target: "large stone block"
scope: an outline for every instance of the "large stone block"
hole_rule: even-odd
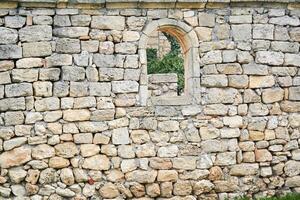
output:
[[[126,128],[117,128],[119,129],[114,129],[112,133],[112,143],[115,144],[129,144],[130,142],[128,129]]]
[[[80,41],[77,39],[61,38],[57,40],[56,45],[56,52],[61,53],[70,53],[68,54],[75,53],[80,53]]]
[[[3,168],[8,168],[16,166],[19,166],[31,160],[31,148],[26,146],[22,146],[14,149],[10,151],[5,152],[0,155],[0,167]]]
[[[23,43],[23,56],[26,57],[41,57],[48,56],[52,54],[52,50],[50,42],[34,42],[32,43]]]
[[[139,86],[139,84],[135,81],[113,81],[112,84],[112,92],[117,93],[125,93],[138,92]]]
[[[280,88],[273,88],[271,89],[265,89],[262,94],[262,99],[264,103],[272,103],[277,102],[283,100],[284,96],[284,90]]]
[[[28,83],[21,83],[17,84],[13,84],[7,85],[5,87],[5,91],[6,97],[11,97],[28,96],[32,96],[33,94],[32,84]]]
[[[45,111],[58,110],[60,107],[60,102],[59,98],[55,97],[50,97],[46,98],[43,98],[39,100],[35,101],[35,107],[36,111]]]
[[[88,36],[89,30],[89,28],[87,27],[64,27],[62,28],[57,28],[53,29],[53,35],[59,37],[61,37],[76,38],[84,36]]]
[[[17,30],[3,27],[0,27],[0,44],[13,44],[17,42],[18,40],[18,34]]]
[[[83,110],[67,110],[63,112],[63,118],[64,120],[73,122],[74,121],[85,121],[90,119],[90,112],[91,111],[87,110],[81,109]]]
[[[274,25],[266,24],[256,24],[255,26],[254,24],[253,31],[253,38],[256,39],[265,39],[272,40],[273,38],[274,32],[273,34],[274,30]]]
[[[300,100],[300,86],[296,87],[290,87],[289,90],[289,99],[292,100]]]
[[[260,88],[271,87],[275,84],[275,80],[273,76],[250,76],[249,82],[250,80],[249,87],[250,88]]]
[[[72,65],[72,55],[66,54],[52,54],[51,56],[46,58],[46,66],[48,67],[61,66]]]
[[[46,41],[50,41],[52,38],[52,28],[51,26],[43,25],[35,25],[31,26],[27,26],[19,30],[19,37],[22,42],[29,42]]]
[[[34,82],[38,80],[38,69],[13,69],[12,72],[12,80],[15,82]]]
[[[67,81],[81,81],[85,79],[85,69],[83,67],[69,66],[63,66],[62,69],[62,80]]]
[[[256,54],[256,61],[257,63],[273,65],[282,65],[284,61],[284,54],[280,52],[268,51],[258,51]]]
[[[111,83],[98,83],[94,82],[96,83],[90,83],[89,86],[90,95],[93,96],[97,96],[101,97],[106,96],[110,96],[111,92]]]
[[[244,24],[240,25],[232,25],[232,31],[233,37],[235,41],[247,41],[251,39],[252,37],[252,28],[250,24]]]
[[[26,19],[25,17],[19,16],[6,16],[4,19],[5,22],[5,26],[11,28],[21,28],[25,25]]]
[[[16,65],[17,68],[29,68],[42,67],[44,63],[43,60],[44,59],[38,58],[25,58],[17,60]]]
[[[95,28],[105,30],[124,30],[125,28],[125,18],[122,16],[93,16],[92,19],[91,24],[91,28]]]
[[[0,45],[0,59],[17,59],[22,58],[22,48],[20,46],[16,45]]]
[[[97,170],[108,170],[110,167],[110,162],[108,157],[104,155],[97,155],[87,158],[84,159],[82,166],[84,169]]]
[[[289,53],[285,54],[284,66],[285,65],[295,66],[299,67],[300,65],[300,55],[298,54],[290,54]]]

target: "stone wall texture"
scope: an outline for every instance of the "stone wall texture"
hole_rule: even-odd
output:
[[[300,31],[300,6],[296,3],[247,3],[243,4],[225,3],[212,3],[202,7],[197,2],[177,5],[182,8],[168,8],[168,3],[156,3],[147,7],[131,7],[131,3],[108,7],[93,7],[86,4],[79,8],[68,8],[67,4],[38,3],[20,4],[14,2],[0,3],[0,199],[37,200],[84,199],[184,199],[188,200],[201,199],[218,200],[231,199],[240,195],[247,195],[251,197],[270,196],[276,193],[300,192],[300,57],[299,53]],[[177,104],[178,98],[174,97],[169,104],[140,103],[140,99],[147,94],[140,91],[148,82],[142,78],[148,75],[141,69],[146,56],[140,52],[143,45],[142,36],[149,25],[167,19],[175,22],[169,28],[181,23],[191,33],[196,33],[195,56],[199,68],[189,70],[190,62],[185,66],[194,78],[199,71],[200,79],[193,79],[193,92],[200,94],[197,103],[186,101]]]

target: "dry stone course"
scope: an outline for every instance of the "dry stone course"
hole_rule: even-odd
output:
[[[86,1],[49,1],[49,3],[23,0],[18,2],[0,2],[0,199],[28,199],[32,200],[51,199],[72,199],[77,200],[100,199],[233,199],[237,196],[244,195],[255,197],[293,192],[300,192],[300,45],[300,16],[299,3],[286,1],[258,3],[254,1],[244,3],[185,1],[146,2]],[[186,86],[183,96],[177,96],[177,74],[147,74],[147,60],[145,52],[148,37],[158,28],[179,37],[184,49]]]

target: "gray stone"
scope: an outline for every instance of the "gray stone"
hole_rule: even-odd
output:
[[[299,86],[297,87],[290,87],[289,90],[289,99],[292,100],[300,100],[300,88]]]
[[[22,48],[20,46],[16,45],[0,45],[0,59],[17,59],[22,58]]]
[[[18,40],[18,34],[17,30],[11,29],[10,28],[0,27],[0,44],[13,44],[17,42]]]
[[[7,16],[4,18],[5,22],[5,26],[11,28],[21,28],[25,25],[26,19],[25,17],[19,16]]]
[[[112,143],[115,144],[129,144],[130,142],[128,130],[127,128],[117,128],[119,129],[114,129],[112,133]]]
[[[282,65],[284,60],[284,54],[280,52],[266,51],[260,51],[256,53],[256,62],[264,64],[275,65]]]
[[[88,36],[89,30],[89,28],[87,27],[65,27],[61,28],[57,28],[53,29],[53,35],[59,37],[63,37],[76,38],[84,36]]]
[[[48,56],[52,54],[52,50],[50,42],[34,42],[32,43],[23,43],[23,56],[26,57],[43,57]]]
[[[38,25],[52,25],[53,21],[51,16],[33,16],[33,24]]]
[[[67,81],[81,81],[85,79],[85,69],[81,67],[71,66],[63,66],[62,69],[62,80]]]
[[[13,69],[12,72],[12,80],[15,82],[34,82],[38,80],[38,69]]]
[[[252,28],[250,24],[243,24],[241,25],[232,25],[232,31],[233,37],[235,41],[247,41],[251,39],[252,37],[252,33],[251,35],[252,29]]]
[[[33,91],[32,86],[30,83],[21,83],[19,84],[14,84],[6,85],[5,88],[5,92],[7,97],[12,97],[27,96],[31,96],[33,95]]]
[[[125,28],[125,18],[122,16],[93,16],[92,19],[91,24],[91,28],[95,28],[105,30],[124,30]]]
[[[68,54],[52,54],[51,56],[46,58],[46,66],[48,67],[61,66],[72,65],[72,56]]]
[[[91,16],[87,15],[75,15],[71,16],[71,21],[73,26],[81,26],[79,27],[89,26],[91,21]]]
[[[35,107],[36,111],[45,111],[58,110],[60,107],[60,100],[56,97],[47,97],[49,98],[45,98],[35,101]]]
[[[96,83],[90,83],[89,86],[90,95],[93,96],[110,96],[111,92],[111,83],[98,83],[94,82]]]
[[[284,65],[288,65],[295,66],[299,67],[300,65],[300,55],[298,54],[291,54],[287,53],[286,55],[285,53]]]
[[[253,26],[253,38],[256,39],[265,39],[272,40],[273,38],[274,32],[273,34],[274,30],[274,25],[266,24],[257,24]]]
[[[67,26],[71,26],[71,22],[69,16],[67,15],[55,15],[54,18],[54,26],[62,27]]]
[[[117,93],[125,93],[138,92],[138,90],[139,84],[135,81],[113,81],[112,84],[112,92]]]
[[[35,25],[31,26],[27,26],[19,30],[19,37],[21,41],[25,42],[29,42],[46,41],[50,41],[52,38],[52,28],[51,26],[43,25]]]
[[[14,138],[10,140],[4,141],[3,145],[3,149],[6,151],[13,149],[17,147],[21,146],[27,142],[27,138],[25,137],[16,137],[18,138]]]
[[[80,51],[80,41],[77,39],[61,38],[59,38],[56,43],[56,52],[61,53],[79,53]]]

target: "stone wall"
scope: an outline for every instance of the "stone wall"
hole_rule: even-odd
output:
[[[177,96],[178,94],[178,90],[177,92],[178,86],[178,78],[176,73],[167,73],[165,74],[152,74],[148,75],[148,95],[149,97],[154,96]]]
[[[47,3],[28,3],[0,2],[0,134],[0,199],[30,199],[34,200],[49,199],[163,199],[232,199],[236,196],[247,195],[252,197],[272,195],[276,193],[300,192],[300,57],[299,53],[300,31],[300,11],[298,3],[263,3],[247,2],[243,3],[199,2],[158,3],[108,3],[98,5],[80,4],[80,8],[62,1],[44,1]],[[144,49],[148,31],[163,24],[173,33],[178,25],[182,31],[183,43],[186,54],[186,91],[184,96],[145,102],[147,98],[147,78]]]

